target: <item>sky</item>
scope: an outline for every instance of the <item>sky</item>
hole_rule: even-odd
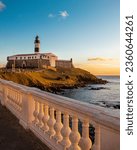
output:
[[[120,41],[120,4],[119,0],[0,0],[0,64],[6,63],[6,57],[14,54],[33,53],[34,51],[34,40],[36,35],[39,35],[41,43],[41,52],[51,52],[57,55],[61,59],[68,59],[73,58],[74,66],[85,69],[92,73],[96,75],[119,75],[119,63]]]

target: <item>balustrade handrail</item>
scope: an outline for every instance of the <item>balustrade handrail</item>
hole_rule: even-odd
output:
[[[22,95],[26,96],[27,94],[27,98],[22,97],[23,101],[19,100],[17,95],[12,97],[11,98],[11,103],[10,101],[8,105],[14,105],[10,107],[7,107],[18,117],[23,117],[17,113],[21,113],[28,118],[27,115],[31,115],[32,116],[34,114],[33,118],[38,116],[38,120],[39,118],[40,120],[39,126],[41,124],[43,112],[43,105],[48,106],[50,109],[51,117],[50,124],[53,125],[54,127],[54,110],[56,111],[60,111],[61,109],[61,112],[57,112],[58,114],[63,113],[65,116],[65,112],[69,112],[69,116],[71,116],[74,120],[74,125],[76,120],[77,123],[77,119],[79,119],[84,122],[84,118],[88,119],[88,122],[94,125],[99,127],[96,132],[100,134],[100,127],[102,127],[102,134],[106,129],[106,133],[108,130],[108,137],[109,135],[115,133],[113,134],[119,135],[120,131],[120,117],[118,113],[115,113],[115,111],[111,111],[105,108],[91,104],[86,103],[76,100],[58,95],[47,92],[33,87],[29,87],[15,83],[11,81],[7,81],[2,79],[0,79],[0,94],[4,94],[4,91],[1,91],[1,86],[5,87],[10,90],[17,92],[19,91]],[[33,100],[33,102],[39,103],[39,108],[36,108],[37,109],[39,109],[39,117],[38,114],[37,116],[38,110],[35,110],[35,112],[31,112],[31,114],[26,114],[30,112],[24,112],[22,111],[27,111],[28,108],[23,109],[23,107],[30,107],[32,106],[28,106],[28,98],[30,95]],[[101,144],[98,141],[96,146],[95,145],[95,150],[104,150],[100,148],[102,147],[97,145]],[[17,98],[16,99],[15,105],[12,101],[13,98]],[[33,123],[30,128],[35,130],[35,127],[33,127]],[[38,137],[42,139],[37,132],[33,132],[36,133]],[[51,127],[50,132],[53,132],[52,126]],[[101,135],[97,135],[99,139],[101,138]],[[14,112],[14,107],[16,107],[17,105],[17,108]],[[77,115],[77,118],[74,117],[74,113],[76,117]],[[37,104],[34,106],[38,107]],[[58,125],[58,130],[60,130],[59,127]],[[73,130],[70,132],[74,132]],[[67,114],[66,117],[67,119]],[[25,123],[20,123],[23,124]],[[75,134],[78,136],[76,133]]]
[[[26,93],[31,94],[40,98],[43,99],[41,100],[47,99],[45,100],[56,105],[58,105],[65,108],[69,108],[70,110],[83,114],[85,117],[85,115],[92,119],[92,122],[94,119],[94,121],[106,126],[118,130],[116,131],[120,131],[120,127],[119,129],[120,123],[120,119],[119,115],[112,111],[113,112],[108,111],[110,112],[107,111],[108,109],[98,106],[91,104],[89,104],[79,101],[69,98],[54,94],[45,91],[41,91],[40,89],[29,87],[15,83],[11,81],[7,81],[0,79],[0,80],[2,83],[6,83],[6,85],[8,85],[18,90],[19,88],[22,92]]]

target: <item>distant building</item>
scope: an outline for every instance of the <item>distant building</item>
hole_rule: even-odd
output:
[[[20,54],[9,56],[7,58],[7,62],[8,60],[6,67],[7,68],[24,68],[22,69],[31,68],[47,68],[49,66],[59,68],[59,67],[64,68],[71,68],[73,66],[72,63],[72,59],[70,60],[58,60],[58,58],[55,54],[51,53],[40,53],[40,41],[38,36],[37,35],[34,42],[35,46],[34,49],[34,53],[30,54]]]

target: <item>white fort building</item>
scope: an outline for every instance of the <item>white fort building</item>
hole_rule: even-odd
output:
[[[49,66],[57,68],[69,68],[69,69],[73,67],[72,60],[73,59],[67,60],[58,60],[58,58],[55,54],[51,53],[40,53],[40,41],[38,36],[37,35],[34,42],[35,46],[34,49],[34,53],[30,54],[20,54],[9,56],[7,58],[7,62],[8,60],[6,67],[7,68],[22,68],[24,69],[31,68],[29,69],[34,68],[47,68]]]

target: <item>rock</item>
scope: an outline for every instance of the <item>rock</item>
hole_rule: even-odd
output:
[[[118,109],[120,109],[120,105],[116,104],[118,105],[114,105],[113,108]]]
[[[88,90],[99,90],[104,89],[108,89],[110,88],[102,87],[92,87]]]

